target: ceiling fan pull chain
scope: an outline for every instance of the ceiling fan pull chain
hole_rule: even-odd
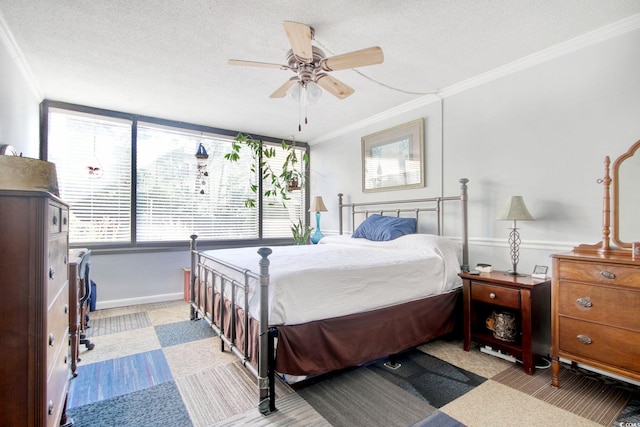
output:
[[[301,132],[301,125],[302,107],[302,96],[301,92],[298,98],[299,104],[298,114],[299,112],[299,120],[298,131]]]
[[[308,88],[306,84],[304,87],[304,100],[305,120],[305,125],[309,124],[308,123],[307,117],[308,115]]]

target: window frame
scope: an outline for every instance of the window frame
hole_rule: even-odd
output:
[[[131,223],[131,230],[130,243],[99,243],[91,244],[91,249],[96,253],[154,252],[160,251],[183,250],[189,243],[189,236],[185,236],[185,240],[157,242],[137,242],[137,136],[138,122],[166,126],[193,131],[215,134],[232,139],[237,135],[246,132],[230,130],[154,117],[116,111],[52,100],[43,100],[40,105],[40,159],[46,161],[48,157],[48,147],[49,113],[50,109],[59,109],[131,121]],[[272,246],[293,244],[292,238],[263,238],[263,209],[262,182],[260,179],[257,197],[258,221],[258,239],[197,240],[199,249],[209,249],[254,246]],[[309,159],[305,172],[305,183],[304,192],[305,206],[309,206],[310,196],[309,192],[310,164],[310,147],[308,143],[295,141],[296,148],[303,149]],[[269,145],[280,147],[283,141],[272,137],[251,134],[253,138]],[[308,226],[310,222],[310,213],[305,210],[304,217],[305,222]],[[85,245],[70,244],[71,247],[80,247]]]

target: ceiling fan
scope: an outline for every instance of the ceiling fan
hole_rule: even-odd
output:
[[[283,26],[291,47],[287,54],[287,65],[231,59],[227,62],[231,65],[277,68],[284,70],[290,70],[296,74],[288,80],[271,94],[270,98],[280,98],[292,93],[294,90],[298,90],[298,97],[303,90],[308,101],[312,101],[314,97],[318,98],[321,92],[317,87],[318,86],[340,99],[344,99],[354,93],[354,89],[328,74],[329,72],[377,64],[384,62],[384,56],[381,48],[377,46],[342,54],[327,58],[322,50],[311,43],[314,37],[314,29],[308,25],[291,21],[284,21]]]

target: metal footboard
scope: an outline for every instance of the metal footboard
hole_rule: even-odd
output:
[[[257,379],[259,388],[259,409],[262,414],[267,415],[276,411],[275,401],[274,340],[278,330],[269,327],[268,289],[269,285],[269,256],[273,251],[268,248],[261,248],[257,251],[261,258],[259,262],[260,274],[233,265],[197,251],[197,235],[191,235],[190,251],[191,255],[190,314],[191,321],[204,319],[221,338],[221,350],[225,352],[225,345],[240,359],[242,363]],[[249,285],[251,280],[258,280],[260,288],[260,314],[259,325],[259,337],[257,366],[251,363],[249,352],[250,329],[249,310]],[[237,324],[236,307],[238,307],[237,294],[243,298],[243,318],[244,336],[241,343],[237,343]],[[214,314],[216,309],[215,304],[215,283],[219,284],[220,299],[218,307],[219,315]],[[238,281],[222,270],[232,272],[243,279]],[[224,295],[231,294],[230,309],[226,308],[225,301],[229,301]],[[225,326],[225,313],[230,310],[229,324]],[[211,297],[213,301],[208,301],[207,286],[212,288]],[[211,314],[206,310],[211,304]]]

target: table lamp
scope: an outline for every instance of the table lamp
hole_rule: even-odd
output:
[[[522,196],[512,196],[505,205],[501,214],[497,218],[497,220],[509,220],[513,221],[513,226],[509,235],[510,255],[513,269],[505,274],[516,276],[524,276],[522,274],[517,273],[517,265],[519,261],[519,246],[521,242],[520,236],[516,225],[516,221],[533,221],[534,219],[528,211],[523,200]]]
[[[315,196],[312,200],[310,205],[309,212],[316,212],[316,226],[315,231],[311,237],[311,241],[313,244],[317,244],[323,236],[320,229],[320,212],[326,212],[327,210],[325,205],[321,196]]]

